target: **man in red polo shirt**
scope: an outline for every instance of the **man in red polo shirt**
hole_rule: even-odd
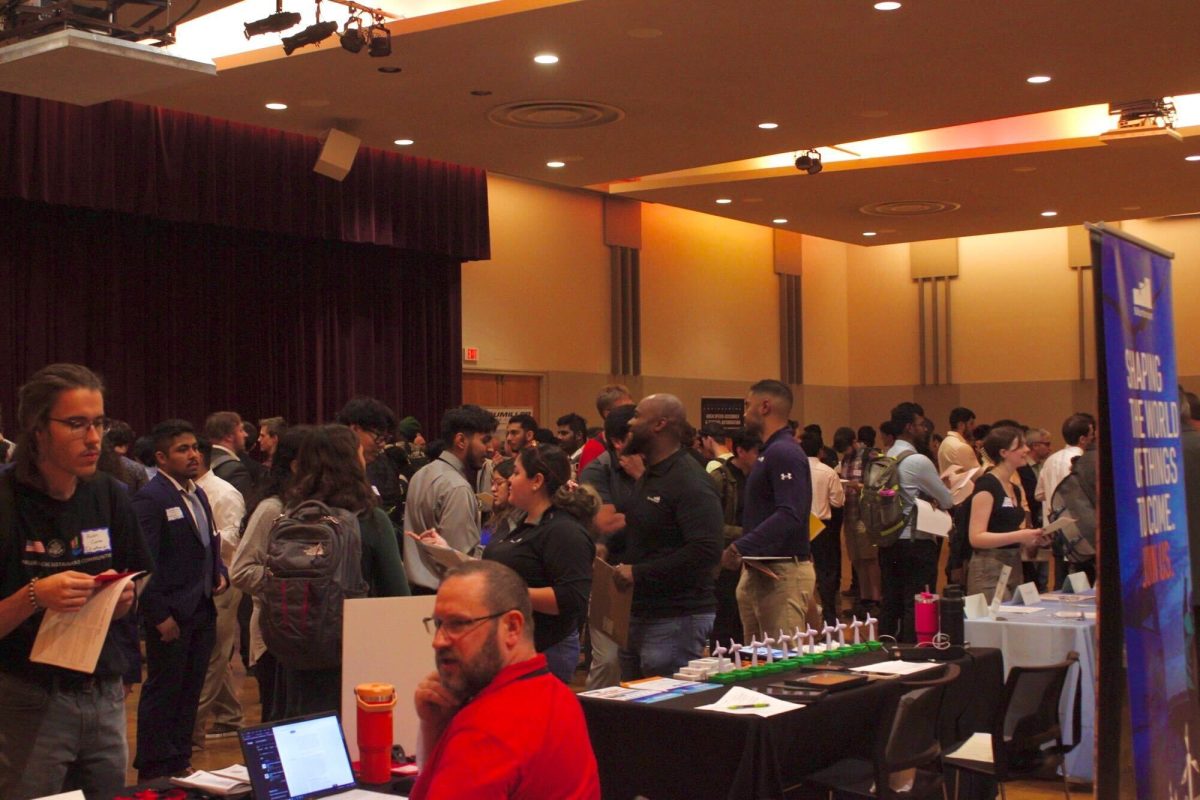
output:
[[[529,589],[512,569],[493,561],[471,561],[448,572],[438,591],[433,616],[425,621],[433,632],[437,669],[418,686],[413,700],[421,723],[418,755],[421,771],[410,800],[518,798],[532,800],[598,800],[600,792],[597,768],[582,711],[573,693],[547,670],[545,656],[535,653]]]

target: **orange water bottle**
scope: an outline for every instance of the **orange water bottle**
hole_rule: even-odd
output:
[[[369,784],[381,784],[389,782],[391,778],[393,733],[393,710],[396,703],[395,689],[392,685],[383,683],[365,683],[355,686],[357,706],[357,738],[360,760],[360,781]]]

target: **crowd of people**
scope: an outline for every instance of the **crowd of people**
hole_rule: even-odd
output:
[[[741,640],[851,615],[877,614],[880,633],[912,642],[914,594],[937,586],[943,555],[947,581],[992,598],[1003,567],[1012,567],[1008,583],[1062,581],[1069,571],[1094,572],[1082,523],[1073,541],[1043,530],[1065,507],[1060,485],[1090,486],[1094,510],[1096,422],[1088,413],[1073,414],[1060,426],[1065,446],[1057,451],[1049,431],[1007,419],[980,426],[970,409],[954,408],[940,437],[918,403],[900,401],[877,427],[839,427],[827,446],[820,426],[793,421],[793,392],[782,382],[764,379],[747,388],[743,428],[692,427],[678,397],[656,393],[637,401],[623,385],[603,386],[596,399],[597,429],[579,412],[562,415],[550,431],[529,414],[514,415],[499,431],[496,416],[474,404],[448,409],[428,442],[420,422],[373,398],[351,398],[330,424],[291,424],[277,416],[250,424],[232,410],[211,413],[199,430],[185,420],[166,420],[141,437],[106,414],[101,378],[80,365],[55,364],[36,372],[20,390],[17,439],[2,451],[12,461],[0,483],[0,797],[23,799],[80,787],[89,799],[116,795],[126,778],[125,697],[141,678],[134,763],[141,781],[188,772],[193,751],[212,739],[236,734],[245,721],[230,663],[239,656],[258,684],[263,722],[340,708],[340,607],[344,598],[438,594],[429,626],[437,666],[413,698],[423,734],[423,768],[413,797],[462,797],[481,787],[528,782],[526,796],[598,797],[596,767],[579,707],[568,687],[582,668],[588,689],[674,672],[718,641]],[[148,571],[139,591],[124,589],[94,672],[87,674],[34,663],[29,656],[43,610],[76,611],[97,591],[99,574]],[[595,558],[613,564],[615,585],[633,594],[628,639],[621,644],[585,625]],[[949,543],[918,524],[917,499],[954,515]],[[299,553],[328,578],[322,585],[288,577]],[[895,496],[894,522],[885,530],[875,510]],[[851,586],[843,592],[843,558],[851,565]],[[457,551],[461,566],[447,568],[444,551]],[[1184,407],[1189,420],[1200,415],[1194,396]],[[296,622],[298,585],[307,617]],[[522,759],[546,768],[521,770]]]

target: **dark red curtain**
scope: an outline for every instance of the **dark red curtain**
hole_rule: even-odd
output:
[[[0,92],[0,195],[48,203],[138,214],[154,218],[386,246],[452,257],[458,261],[489,258],[489,241],[486,176],[481,170],[361,147],[348,177],[340,183],[311,172],[321,147],[317,138],[120,101],[85,108]]]
[[[386,247],[323,240],[5,199],[0,201],[0,395],[7,434],[15,431],[16,389],[31,372],[52,361],[78,361],[102,373],[108,385],[108,411],[140,430],[173,415],[200,423],[210,411],[232,408],[250,419],[279,414],[294,422],[326,421],[353,394],[370,394],[435,430],[442,411],[461,397],[459,260]]]

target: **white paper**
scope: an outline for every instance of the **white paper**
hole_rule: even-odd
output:
[[[96,590],[80,610],[72,612],[46,611],[37,633],[30,656],[31,661],[53,665],[88,674],[93,673],[124,587],[143,573],[137,573],[111,582]]]
[[[1090,582],[1086,574],[1083,571],[1072,573],[1067,576],[1069,585],[1072,591],[1078,593],[1085,592],[1091,588]]]
[[[953,519],[949,513],[935,508],[929,503],[918,497],[916,501],[917,513],[916,529],[924,533],[944,537],[948,537],[953,527]]]
[[[748,689],[744,687],[734,686],[719,700],[709,705],[699,706],[697,710],[707,710],[733,714],[747,714],[767,717],[803,708],[802,704],[793,703]],[[735,706],[754,706],[750,708],[732,708]]]
[[[1078,594],[1072,594],[1057,592],[1042,595],[1042,600],[1049,600],[1064,603],[1095,603],[1095,597],[1093,596]]]
[[[897,660],[892,660],[866,665],[851,668],[851,671],[880,675],[910,675],[941,667],[941,663],[916,662]]]
[[[652,692],[661,692],[677,690],[683,688],[695,686],[702,682],[682,680],[670,678],[647,678],[620,684],[625,688],[641,690]]]
[[[632,701],[660,693],[655,691],[635,689],[619,686],[613,686],[589,691],[582,692],[577,696],[623,701]]]
[[[993,751],[990,733],[973,733],[962,746],[950,753],[945,754],[946,758],[987,763],[993,762]]]
[[[199,770],[185,777],[173,777],[169,780],[172,785],[199,790],[207,794],[218,796],[227,796],[235,794],[242,794],[250,790],[249,777],[245,767],[241,767],[240,773],[234,771],[235,775],[245,772],[245,778],[231,777],[227,774],[230,768],[214,772]]]
[[[1069,611],[1057,611],[1054,616],[1058,618],[1071,619],[1079,619],[1092,620],[1097,619],[1097,612]]]
[[[1061,515],[1058,519],[1043,526],[1042,530],[1044,534],[1049,534],[1068,527],[1074,525],[1076,521],[1074,518],[1068,515]]]
[[[76,790],[69,792],[41,797],[34,800],[85,800],[85,796],[81,790]]]
[[[1026,582],[1018,586],[1014,598],[1014,602],[1028,606],[1035,606],[1041,601],[1035,582]]]
[[[989,614],[989,605],[985,596],[982,592],[967,596],[964,601],[964,611],[966,619],[971,620],[988,618]]]
[[[419,548],[432,559],[444,568],[451,569],[467,561],[473,560],[471,556],[450,547],[435,545],[416,539]]]
[[[951,466],[941,476],[951,493],[954,504],[958,505],[967,500],[974,488],[973,479],[980,469],[979,467],[967,469],[957,466]]]
[[[1008,614],[1030,614],[1045,610],[1045,608],[1040,606],[1030,606],[1006,605],[1001,608],[1001,612]]]
[[[992,616],[996,616],[1002,603],[1012,569],[1010,565],[1005,565],[1001,569],[995,591],[990,606],[990,612]]]

